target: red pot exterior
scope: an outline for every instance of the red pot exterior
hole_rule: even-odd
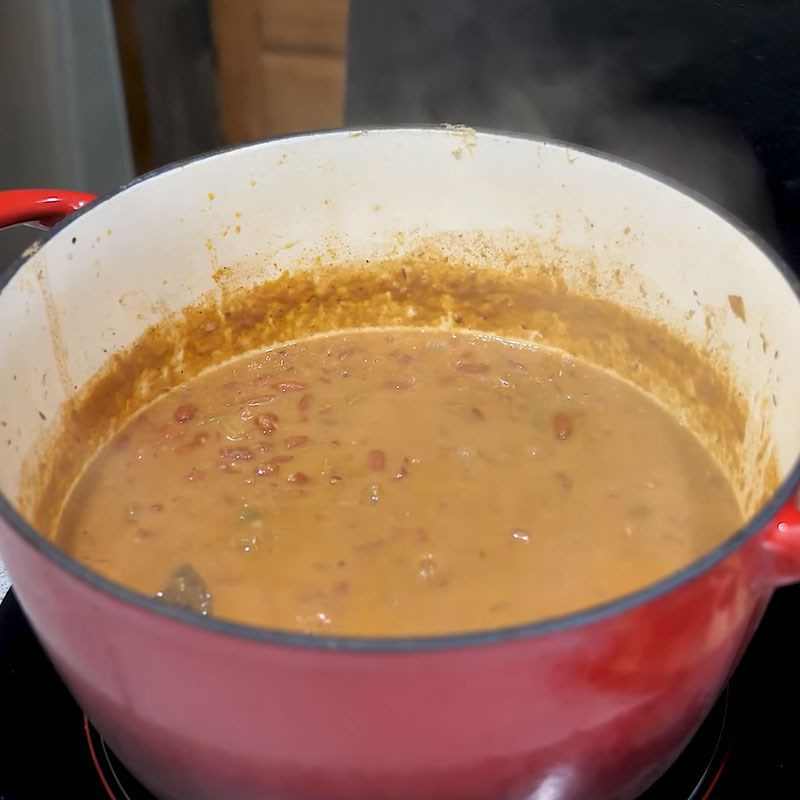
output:
[[[252,800],[256,798],[496,800],[503,798],[632,798],[667,768],[710,708],[761,617],[769,597],[765,550],[753,539],[705,573],[647,602],[590,623],[548,633],[448,649],[383,652],[329,651],[254,641],[185,624],[113,597],[72,576],[0,522],[0,539],[22,604],[57,669],[110,746],[151,791],[164,800]]]

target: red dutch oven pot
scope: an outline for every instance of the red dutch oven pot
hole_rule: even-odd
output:
[[[154,173],[102,200],[62,191],[0,192],[0,226],[33,221],[53,226],[43,244],[4,272],[0,287],[0,420],[4,454],[0,466],[0,549],[25,612],[65,683],[118,756],[156,796],[165,800],[255,800],[259,798],[406,800],[633,798],[669,766],[710,708],[754,631],[775,586],[800,578],[800,463],[800,305],[797,282],[777,256],[723,212],[639,168],[563,144],[450,128],[338,132],[292,137],[213,154]],[[715,550],[653,586],[584,612],[511,629],[419,639],[348,639],[251,628],[165,606],[91,573],[32,528],[15,507],[25,458],[72,392],[89,380],[111,354],[129,347],[148,325],[206,295],[221,264],[242,287],[298,267],[320,252],[351,256],[412,246],[418,237],[439,237],[442,248],[479,236],[482,245],[509,232],[591,258],[600,274],[626,264],[669,303],[643,309],[700,341],[706,326],[686,308],[725,309],[728,294],[743,297],[748,321],[719,311],[714,333],[752,402],[751,423],[770,431],[783,481],[769,501]]]

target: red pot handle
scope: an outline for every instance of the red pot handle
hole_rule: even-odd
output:
[[[0,191],[0,229],[19,224],[25,224],[39,228],[50,228],[66,216],[96,199],[95,195],[84,193],[62,190],[38,189]]]
[[[763,540],[763,544],[771,559],[770,567],[772,580],[779,585],[791,583],[800,581],[800,490],[796,488],[790,499],[776,517],[772,527],[766,533]]]

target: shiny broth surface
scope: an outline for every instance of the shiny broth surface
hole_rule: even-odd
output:
[[[528,622],[590,606],[641,587],[687,564],[730,534],[743,521],[733,493],[720,469],[692,434],[638,389],[606,372],[552,350],[481,335],[404,328],[337,333],[271,348],[207,372],[155,402],[120,431],[92,461],[67,500],[56,540],[78,560],[130,588],[222,618],[275,628],[360,636],[421,635],[487,629]]]

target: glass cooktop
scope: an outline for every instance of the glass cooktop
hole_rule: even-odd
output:
[[[800,651],[794,643],[800,611],[800,586],[780,590],[773,600],[751,646],[718,703],[676,763],[640,800],[731,800],[741,798],[800,798],[800,692],[797,687],[800,673]],[[55,673],[33,635],[12,592],[0,604],[0,800],[41,800],[59,797],[74,797],[83,800],[152,800],[152,796],[136,782],[92,728]]]

